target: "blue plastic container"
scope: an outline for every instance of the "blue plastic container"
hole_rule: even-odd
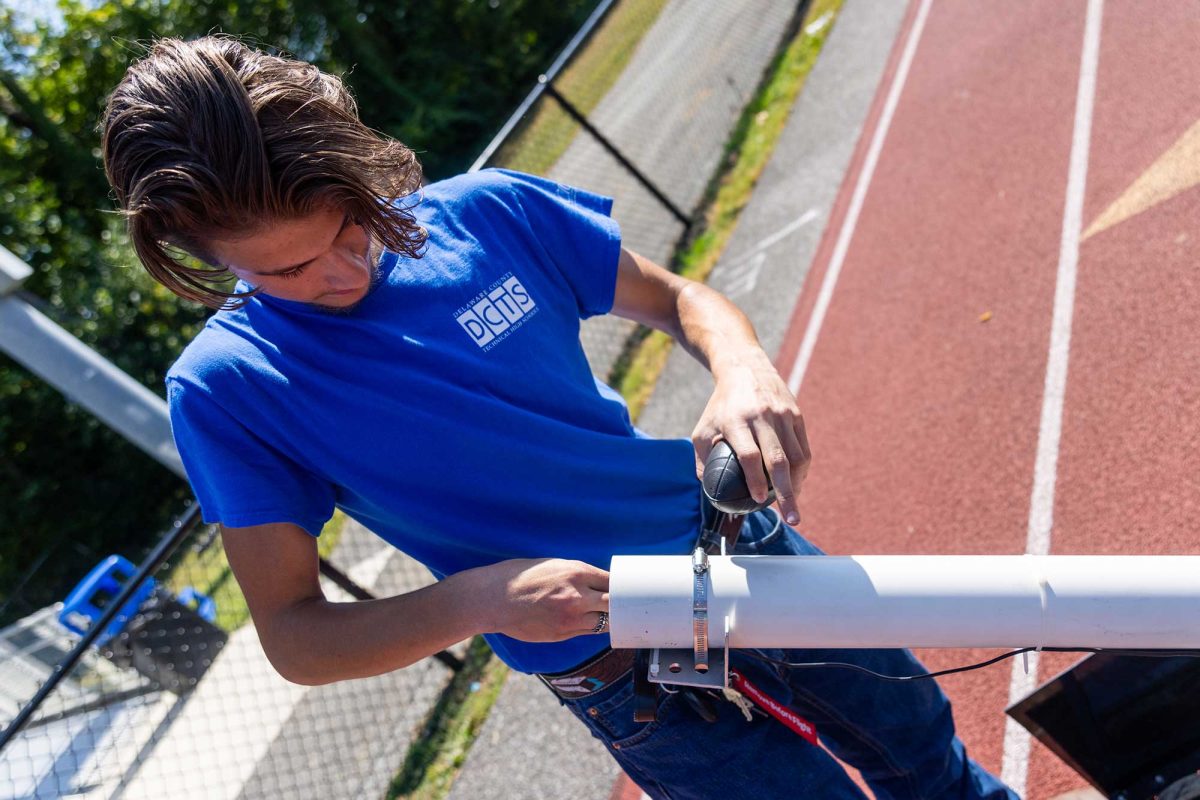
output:
[[[60,622],[68,629],[81,635],[97,623],[105,611],[136,572],[136,566],[126,559],[118,555],[111,555],[90,571],[70,593],[64,602],[58,617]],[[149,577],[134,593],[97,639],[95,645],[102,646],[122,630],[135,615],[140,607],[155,591],[156,581]]]

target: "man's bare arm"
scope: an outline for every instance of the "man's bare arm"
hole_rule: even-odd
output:
[[[589,632],[608,605],[608,574],[582,562],[553,559],[519,559],[461,572],[432,585],[396,597],[341,603],[328,601],[319,584],[316,540],[293,523],[277,523],[243,528],[223,528],[223,543],[231,566],[245,596],[264,649],[274,668],[291,682],[313,685],[376,675],[404,667],[478,633],[498,631],[528,641],[556,641]]]
[[[708,286],[676,275],[637,254],[622,248],[612,312],[669,333],[713,374],[716,387],[692,434],[698,478],[711,448],[718,440],[725,439],[737,454],[753,496],[761,501],[767,494],[766,466],[778,496],[780,508],[789,523],[799,522],[797,496],[812,459],[804,423],[795,399],[759,343],[750,321],[732,302]]]

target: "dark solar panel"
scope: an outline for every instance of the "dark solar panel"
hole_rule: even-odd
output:
[[[1143,800],[1161,793],[1166,786],[1200,770],[1200,657],[1142,657],[1095,654],[1059,675],[1007,710],[1010,715],[1109,798],[1122,796],[1128,800]]]

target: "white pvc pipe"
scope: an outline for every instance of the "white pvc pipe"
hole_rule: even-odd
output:
[[[725,646],[725,617],[729,619],[730,647],[1077,647],[1200,649],[1200,556],[991,556],[740,556],[710,557],[707,597],[710,647]],[[614,556],[610,571],[610,621],[612,646],[619,648],[692,648],[693,575],[690,556]]]

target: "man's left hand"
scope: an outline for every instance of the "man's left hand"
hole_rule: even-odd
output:
[[[768,493],[767,473],[775,490],[780,510],[788,524],[797,524],[800,520],[797,498],[811,460],[811,453],[803,419],[794,396],[765,353],[759,349],[716,374],[716,387],[691,436],[695,448],[697,477],[702,479],[705,461],[716,442],[724,439],[737,455],[745,475],[749,491],[758,503],[764,501]]]

